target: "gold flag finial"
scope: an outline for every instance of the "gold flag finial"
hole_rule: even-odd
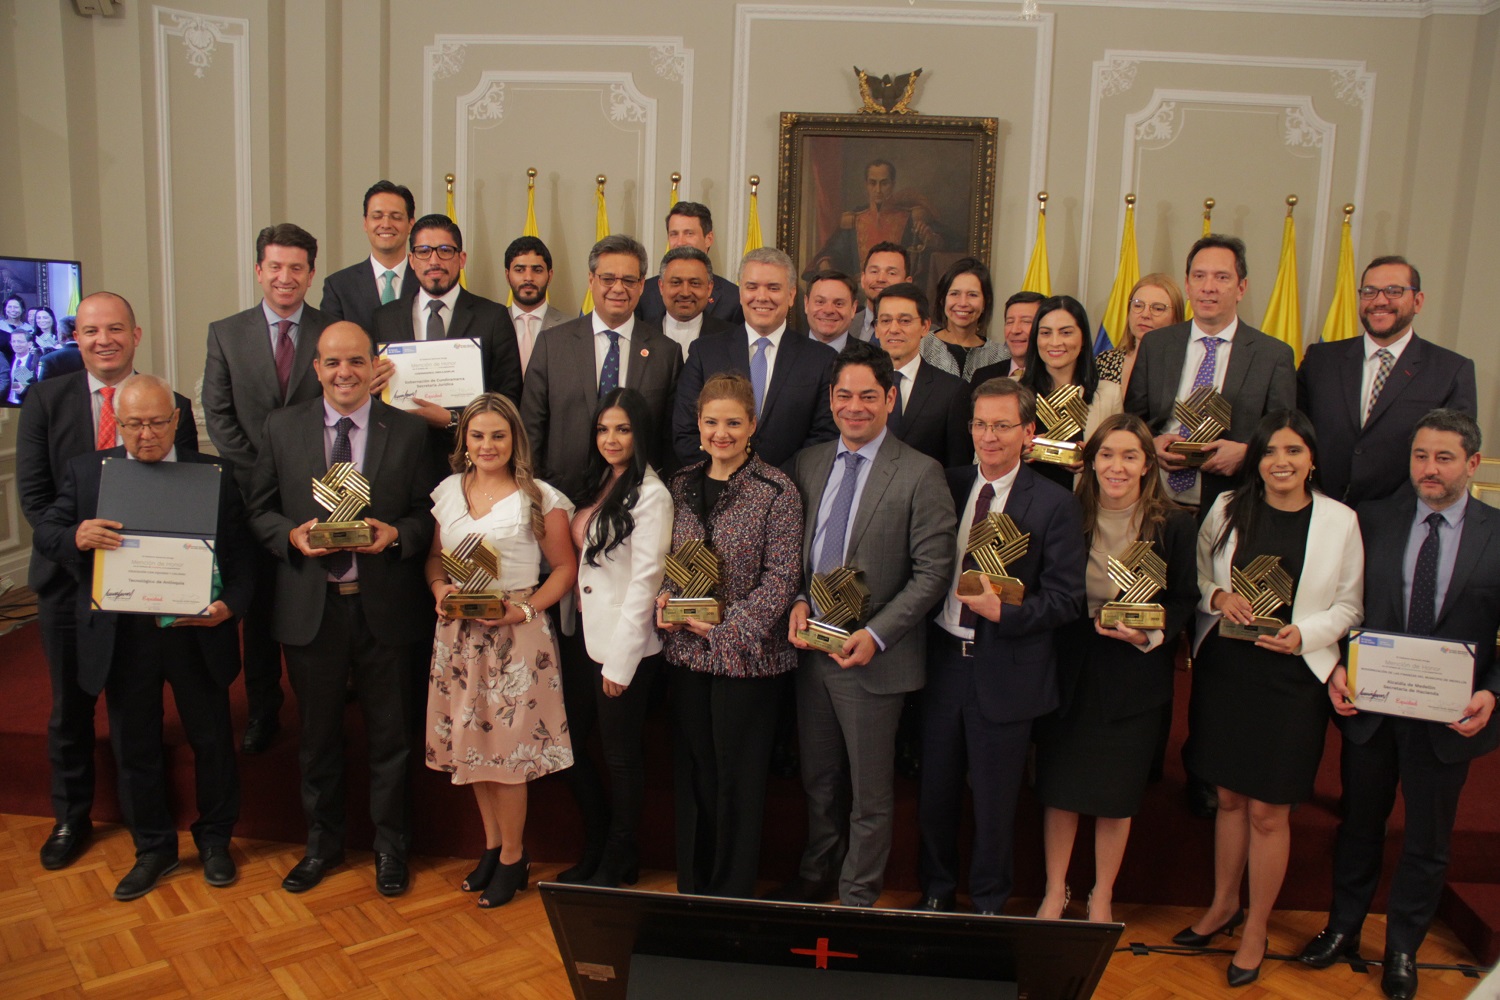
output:
[[[607,176],[602,173],[596,176],[596,183],[598,187],[603,188],[607,181]]]
[[[1292,194],[1287,196],[1286,203],[1288,209],[1287,213],[1289,217],[1293,211],[1299,200],[1298,195]]]
[[[1047,191],[1042,191],[1037,194],[1037,199],[1040,204],[1040,211],[1045,212],[1046,208],[1046,204],[1049,199],[1049,195]]]
[[[534,166],[527,169],[528,182],[528,186],[534,186],[538,171]]]
[[[446,189],[448,194],[452,194],[455,180],[455,176],[452,172],[445,175]]]
[[[1125,196],[1125,202],[1127,206],[1134,206],[1137,201],[1137,197],[1134,193],[1130,193]]]
[[[1355,211],[1355,205],[1352,203],[1347,203],[1343,206],[1344,222],[1348,223]]]
[[[759,175],[751,175],[748,180],[752,194],[757,194],[760,179]]]

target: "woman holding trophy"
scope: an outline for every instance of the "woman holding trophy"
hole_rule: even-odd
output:
[[[1037,311],[1020,383],[1034,390],[1037,398],[1038,431],[1026,458],[1037,472],[1072,491],[1076,475],[1083,472],[1082,443],[1088,439],[1106,417],[1122,411],[1123,395],[1119,383],[1100,380],[1094,361],[1088,315],[1081,302],[1068,295],[1044,298]]]
[[[1229,986],[1243,986],[1257,979],[1267,946],[1267,922],[1287,869],[1290,807],[1310,797],[1323,748],[1329,715],[1325,683],[1340,659],[1338,640],[1362,620],[1363,548],[1355,512],[1317,490],[1317,444],[1311,422],[1296,409],[1267,413],[1251,436],[1237,488],[1216,498],[1198,534],[1197,554],[1200,598],[1186,765],[1217,788],[1214,901],[1197,921],[1173,938],[1178,945],[1202,946],[1244,922],[1244,934],[1227,970]],[[1249,910],[1241,909],[1239,887],[1248,866]]]
[[[480,892],[480,907],[502,906],[527,885],[530,863],[523,844],[529,780],[569,767],[574,759],[563,707],[555,640],[544,611],[559,601],[574,584],[578,566],[568,526],[573,506],[558,490],[533,478],[530,445],[515,405],[505,396],[489,392],[471,402],[459,418],[450,474],[432,492],[436,530],[425,570],[439,613],[430,677],[426,742],[426,765],[474,788],[485,832],[486,851],[462,885],[464,892]],[[539,580],[543,555],[552,570]]]

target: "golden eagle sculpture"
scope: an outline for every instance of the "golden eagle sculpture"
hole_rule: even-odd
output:
[[[854,69],[862,102],[857,114],[917,114],[910,106],[917,80],[924,70],[920,69],[893,77],[888,74],[875,79],[865,71],[855,65]]]

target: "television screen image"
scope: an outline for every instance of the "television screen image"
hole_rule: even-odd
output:
[[[0,256],[0,387],[0,407],[20,407],[30,386],[41,379],[81,369],[83,365],[73,338],[74,319],[81,296],[81,270],[79,262]]]

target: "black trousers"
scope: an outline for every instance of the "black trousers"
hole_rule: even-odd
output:
[[[1360,930],[1380,879],[1387,822],[1399,783],[1405,807],[1405,830],[1401,853],[1392,878],[1387,911],[1386,949],[1415,955],[1435,916],[1450,856],[1451,837],[1460,795],[1468,774],[1469,762],[1445,763],[1435,756],[1427,729],[1433,723],[1394,717],[1384,719],[1369,741],[1359,746],[1345,739],[1341,755],[1342,817],[1335,844],[1333,876],[1334,893],[1328,926],[1347,933]]]
[[[302,802],[308,826],[307,855],[327,859],[342,854],[345,836],[344,716],[348,681],[352,681],[365,724],[370,769],[370,814],[375,828],[374,851],[406,858],[410,840],[408,781],[410,690],[408,679],[412,653],[408,646],[389,646],[378,641],[369,630],[360,596],[328,593],[322,623],[312,642],[304,646],[285,645],[288,671],[297,698],[301,729],[300,757]]]
[[[210,676],[196,628],[158,628],[155,616],[121,615],[117,628],[115,653],[106,684],[112,743],[119,767],[119,794],[126,825],[130,829],[138,855],[150,852],[177,855],[178,840],[169,800],[163,739],[163,684],[171,684],[176,708],[194,755],[197,816],[190,829],[199,849],[228,846],[240,807],[239,782],[227,689]]]
[[[273,624],[275,593],[276,559],[263,549],[257,552],[255,588],[251,603],[242,621],[244,680],[249,718],[253,721],[259,718],[277,718],[285,697],[281,686],[282,646],[274,639]]]
[[[51,772],[51,799],[56,823],[76,824],[89,819],[94,797],[95,781],[94,755],[96,738],[94,724],[97,696],[88,694],[78,685],[78,673],[74,591],[70,587],[62,593],[39,598],[38,616],[45,655],[48,661],[52,703],[48,724],[47,748]]]
[[[562,634],[555,613],[550,610],[554,615],[553,624],[559,647],[560,669],[565,711],[575,762],[562,773],[581,815],[585,837],[584,857],[597,859],[603,848],[611,823],[610,797],[597,767],[589,744],[598,722],[595,692],[599,682],[599,665],[588,657],[581,626],[570,636]]]

